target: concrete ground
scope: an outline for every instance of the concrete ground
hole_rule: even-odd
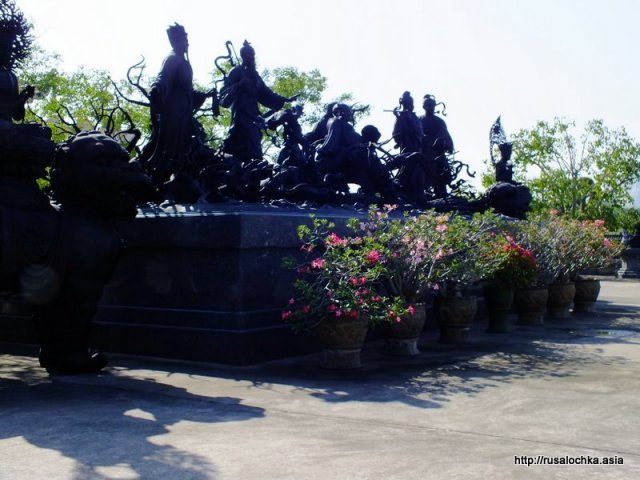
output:
[[[434,323],[429,324],[420,342],[421,355],[408,359],[385,356],[379,341],[365,345],[362,370],[349,372],[320,370],[317,354],[248,367],[194,364],[110,355],[111,368],[97,376],[49,376],[38,367],[33,348],[0,343],[0,479],[443,479],[640,479],[640,282],[605,280],[596,313],[534,327],[514,327],[511,334],[487,334],[478,322],[468,345],[455,347],[438,344]],[[561,462],[553,465],[521,465],[525,462]],[[591,465],[596,459],[612,461],[612,465]]]

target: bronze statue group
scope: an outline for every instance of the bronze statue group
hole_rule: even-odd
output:
[[[152,134],[139,157],[140,163],[153,179],[163,199],[182,203],[227,201],[268,202],[315,205],[344,205],[395,204],[408,208],[428,208],[453,203],[453,196],[465,181],[457,177],[465,165],[452,159],[454,146],[445,122],[436,111],[438,104],[433,95],[424,95],[424,115],[418,117],[414,111],[414,102],[409,92],[404,92],[394,113],[396,118],[393,133],[397,154],[389,153],[380,142],[381,133],[372,124],[356,131],[352,108],[342,102],[327,105],[326,114],[309,132],[303,133],[300,122],[304,107],[296,102],[298,96],[283,97],[267,86],[257,71],[254,47],[246,41],[240,50],[240,62],[225,74],[220,91],[214,88],[207,92],[194,91],[192,70],[188,57],[188,36],[183,26],[176,24],[166,30],[172,47],[149,93]],[[207,98],[212,98],[215,111],[221,107],[230,109],[231,124],[221,148],[215,151],[206,144],[201,126],[193,116]],[[262,143],[264,131],[282,131],[282,147],[273,163],[264,159]],[[471,205],[467,209],[476,210],[483,207]],[[461,206],[465,201],[459,198],[456,205]]]
[[[193,74],[188,55],[188,38],[185,29],[176,23],[167,30],[172,49],[148,94],[152,134],[136,159],[129,161],[129,150],[103,132],[80,132],[60,144],[53,143],[49,127],[24,123],[25,103],[35,93],[32,86],[19,90],[14,68],[27,57],[31,43],[30,26],[12,0],[0,0],[0,296],[21,298],[31,305],[40,347],[40,365],[51,372],[68,374],[98,372],[108,363],[104,355],[89,349],[89,330],[102,291],[112,274],[122,248],[117,224],[136,217],[136,205],[148,200],[188,203],[234,201],[275,203],[294,206],[397,204],[407,209],[434,208],[476,211],[491,207],[492,197],[509,206],[515,217],[523,213],[512,199],[520,187],[508,176],[508,147],[502,149],[503,188],[481,199],[452,201],[452,193],[461,183],[456,178],[461,168],[450,161],[454,145],[444,121],[436,113],[437,102],[431,94],[424,97],[424,116],[416,116],[412,96],[405,91],[393,112],[396,118],[393,136],[399,155],[390,155],[380,142],[380,132],[371,124],[356,132],[352,108],[342,103],[328,105],[325,116],[309,132],[303,133],[299,122],[304,108],[294,102],[298,96],[284,97],[270,90],[256,70],[254,48],[246,41],[240,51],[241,61],[228,72],[219,91],[197,92],[193,87]],[[207,145],[205,131],[193,114],[211,97],[214,111],[221,107],[231,109],[231,126],[219,152]],[[264,130],[282,130],[283,145],[274,164],[263,158],[262,141]],[[44,193],[35,182],[50,166],[50,192]],[[260,106],[270,110],[262,114]]]

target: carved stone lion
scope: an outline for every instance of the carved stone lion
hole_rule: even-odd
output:
[[[111,277],[123,247],[116,227],[119,221],[132,220],[136,214],[136,202],[151,183],[136,163],[130,162],[127,152],[112,138],[97,132],[81,132],[56,147],[51,169],[51,186],[56,208],[50,206],[41,192],[25,179],[4,178],[0,181],[14,186],[11,198],[0,198],[1,245],[0,254],[2,287],[14,286],[31,305],[40,345],[40,364],[50,371],[70,374],[99,371],[107,364],[106,358],[100,353],[88,350],[91,323],[104,287]]]

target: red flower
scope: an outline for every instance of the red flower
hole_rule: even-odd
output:
[[[290,310],[289,310],[282,312],[282,313],[281,317],[283,321],[286,321],[291,317],[292,313]]]
[[[380,252],[376,250],[373,250],[367,254],[366,257],[367,262],[371,264],[376,264],[380,261],[381,257],[381,256]]]

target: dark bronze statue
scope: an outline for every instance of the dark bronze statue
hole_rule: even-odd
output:
[[[223,147],[224,152],[232,155],[241,162],[248,162],[262,159],[263,155],[261,143],[263,129],[265,125],[259,109],[260,104],[274,111],[280,110],[285,103],[294,101],[298,96],[284,97],[272,91],[264,82],[256,70],[255,50],[246,40],[239,52],[243,63],[234,67],[224,81],[224,85],[220,92],[220,105],[231,110],[231,126]]]
[[[421,207],[427,199],[427,191],[429,175],[425,158],[422,152],[424,138],[422,123],[414,111],[414,102],[410,92],[405,91],[399,99],[399,106],[392,111],[396,118],[392,134],[395,142],[395,146],[400,152],[389,166],[398,170],[395,180],[397,182],[400,195],[408,202]]]
[[[496,183],[489,188],[485,194],[488,205],[496,211],[515,218],[524,218],[532,200],[531,193],[527,187],[513,180],[513,166],[510,162],[513,144],[509,142],[501,123],[500,115],[492,126],[490,132],[490,154],[493,165],[494,163]],[[499,152],[499,160],[495,159],[495,150]]]
[[[491,127],[490,136],[490,151],[491,159],[495,169],[495,176],[496,182],[514,183],[513,178],[513,166],[510,161],[512,150],[512,143],[507,141],[507,138],[501,123],[501,117],[499,116]],[[494,152],[497,148],[500,157],[496,161]]]
[[[176,24],[166,30],[173,51],[166,58],[149,94],[151,123],[152,131],[150,140],[141,153],[139,160],[158,186],[165,184],[173,176],[185,175],[191,177],[196,177],[203,166],[201,163],[202,159],[197,153],[202,143],[199,130],[200,126],[194,118],[194,114],[203,104],[206,99],[213,96],[213,91],[204,93],[193,90],[193,72],[188,56],[188,36],[183,26]]]
[[[370,143],[375,143],[380,139],[380,134],[374,126],[368,126],[363,129],[364,135],[358,134],[351,122],[353,115],[349,106],[339,103],[333,106],[333,116],[327,123],[327,134],[322,144],[317,147],[316,163],[319,171],[331,188],[345,193],[349,192],[349,183],[359,185],[361,193],[374,202],[376,193],[380,193],[385,203],[395,203],[397,199],[388,171],[375,154],[375,149],[370,148]]]
[[[425,159],[427,174],[431,181],[431,186],[433,190],[433,196],[436,198],[445,198],[448,194],[447,188],[454,180],[448,158],[448,155],[452,154],[454,150],[454,145],[444,120],[437,115],[435,110],[438,104],[433,95],[427,94],[424,98],[423,106],[425,113],[420,119],[422,124],[423,138],[423,152]]]
[[[40,364],[51,372],[68,373],[85,373],[100,371],[106,364],[105,356],[88,348],[91,322],[104,286],[110,278],[121,249],[121,241],[114,228],[117,222],[136,216],[137,194],[151,182],[136,163],[129,164],[129,154],[112,138],[100,133],[80,133],[58,147],[51,141],[51,133],[48,128],[33,124],[14,124],[13,120],[23,121],[25,100],[33,94],[33,87],[28,87],[19,92],[17,79],[11,68],[27,53],[29,27],[12,2],[2,2],[0,10],[0,104],[0,287],[3,294],[18,295],[31,305],[40,347]],[[51,188],[57,207],[52,206],[48,197],[38,187],[35,179],[44,177],[46,166],[51,166]]]

